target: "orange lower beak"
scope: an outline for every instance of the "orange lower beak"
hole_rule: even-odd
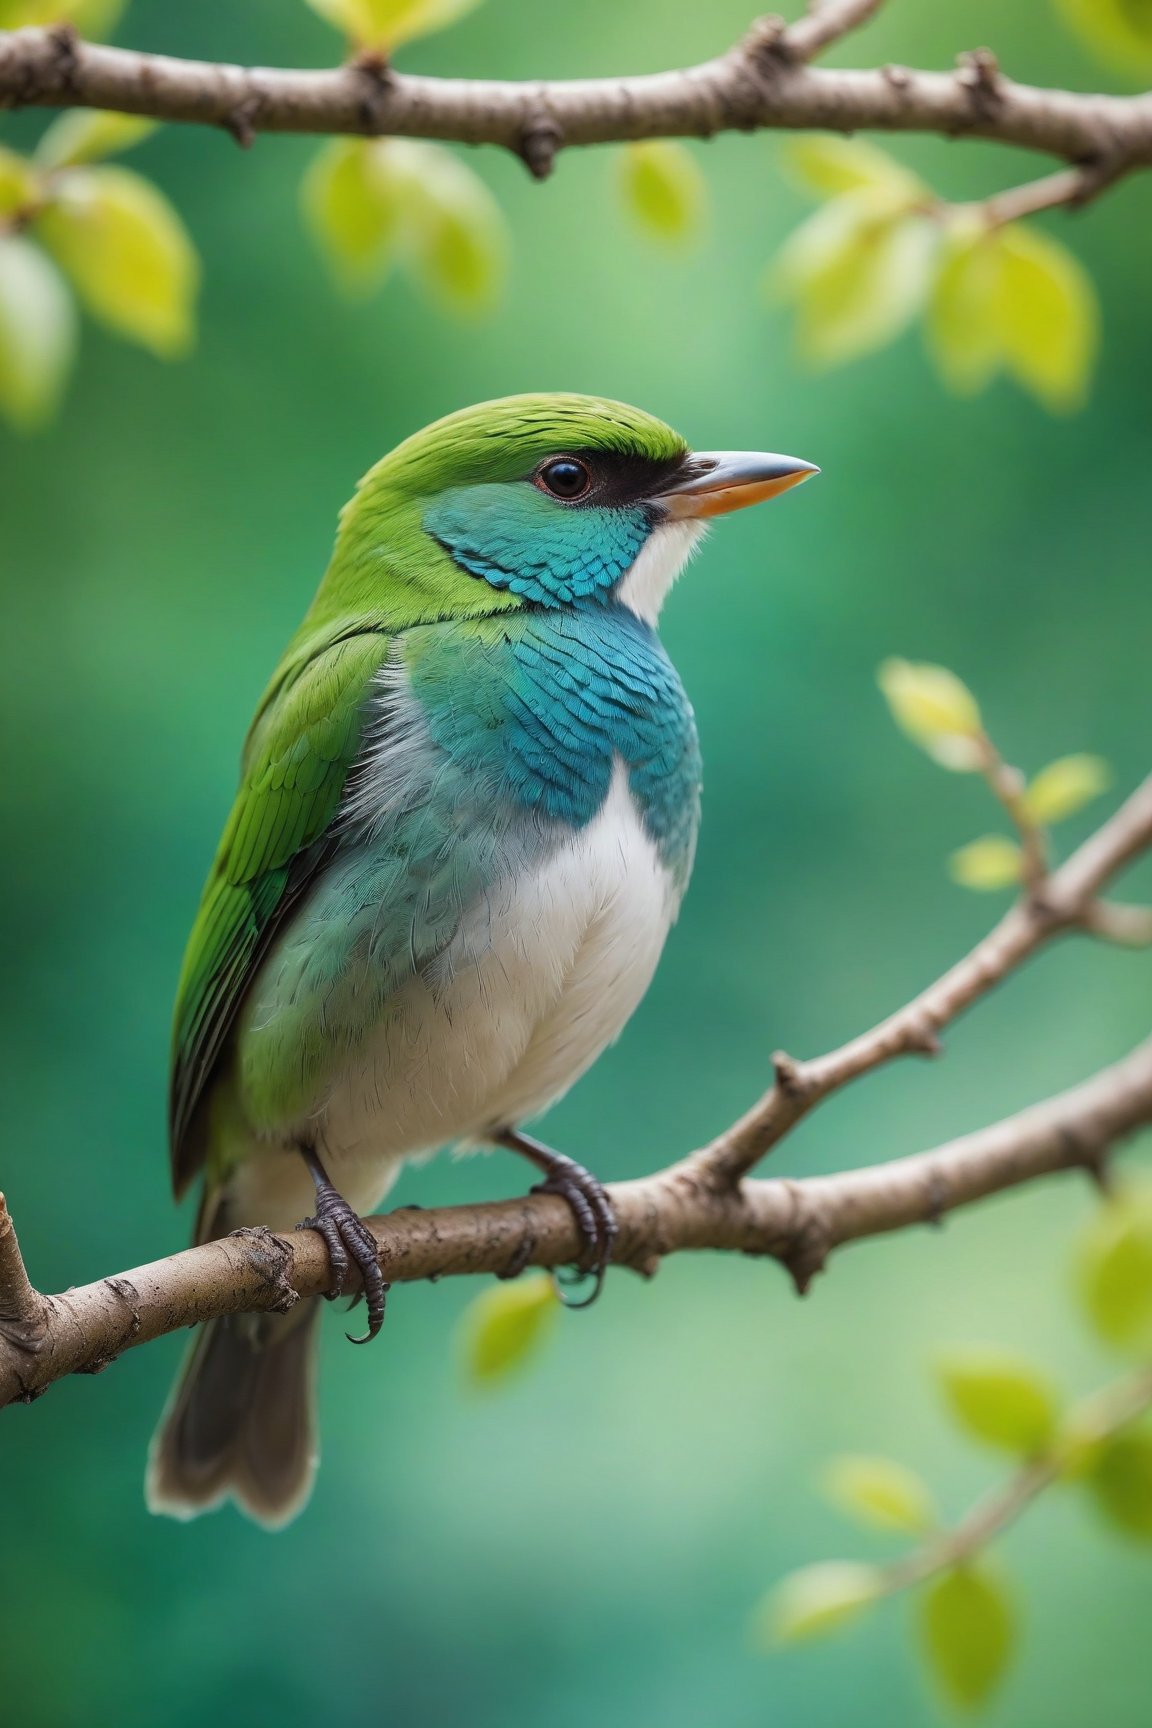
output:
[[[724,514],[777,496],[820,471],[816,466],[802,460],[771,453],[743,452],[710,452],[695,454],[688,459],[688,477],[659,498],[667,516],[677,519],[702,519]]]

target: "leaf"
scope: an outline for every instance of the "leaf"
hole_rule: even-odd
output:
[[[1104,61],[1120,70],[1139,76],[1152,68],[1152,9],[1145,0],[1057,0],[1060,8],[1072,28]]]
[[[973,394],[986,387],[1001,367],[1002,350],[997,311],[1000,282],[1000,258],[986,223],[952,220],[945,229],[929,301],[927,327],[930,351],[945,382],[960,395]]]
[[[343,31],[359,47],[392,50],[404,42],[439,31],[474,9],[480,0],[306,0],[312,9],[327,21]]]
[[[628,145],[621,155],[621,183],[626,204],[641,228],[660,239],[681,242],[697,236],[702,227],[707,201],[707,184],[695,160],[683,146],[663,140],[652,140]]]
[[[324,146],[314,158],[302,186],[302,201],[305,215],[325,255],[346,288],[366,288],[379,284],[392,264],[404,220],[406,182],[389,172],[389,146],[357,140],[335,140]]]
[[[79,33],[90,39],[100,39],[111,33],[124,11],[127,0],[0,0],[0,28],[15,28],[28,25],[44,25],[64,22],[71,23]]]
[[[992,229],[981,220],[962,216],[947,225],[929,303],[928,333],[933,356],[946,382],[959,393],[972,393],[986,386],[1001,369],[1010,372],[1048,408],[1059,413],[1080,406],[1086,393],[1098,343],[1099,314],[1094,287],[1086,272],[1069,250],[1036,228],[1016,222]]]
[[[482,179],[449,151],[437,145],[392,141],[388,146],[393,172],[405,179],[407,260],[414,273],[436,296],[457,312],[474,313],[487,309],[498,297],[506,274],[508,243],[504,213]]]
[[[1005,366],[1051,410],[1061,412],[1079,407],[1085,398],[1098,343],[1099,313],[1095,290],[1088,274],[1069,250],[1035,228],[1014,222],[999,230],[1001,265],[999,319]]]
[[[1121,1190],[1102,1204],[1084,1235],[1078,1258],[1078,1282],[1084,1306],[1099,1335],[1110,1345],[1144,1351],[1152,1344],[1152,1189],[1141,1187]]]
[[[1024,807],[1033,822],[1040,826],[1049,826],[1068,818],[1109,788],[1112,782],[1112,774],[1108,763],[1099,756],[1083,753],[1058,759],[1040,771],[1029,785],[1024,795]]]
[[[903,202],[931,200],[931,192],[920,180],[887,152],[863,140],[816,133],[789,141],[785,148],[785,161],[796,179],[809,189],[823,196],[869,190],[888,192]]]
[[[37,147],[35,159],[39,167],[49,170],[88,164],[132,148],[157,129],[157,121],[144,117],[98,110],[73,110],[63,115],[48,128]]]
[[[1112,1524],[1126,1534],[1145,1542],[1152,1541],[1152,1432],[1144,1427],[1113,1436],[1097,1451],[1087,1482],[1097,1507]]]
[[[559,1304],[550,1278],[545,1273],[533,1273],[512,1282],[497,1284],[476,1298],[465,1312],[460,1326],[468,1375],[477,1384],[490,1384],[523,1365],[541,1344],[558,1312]]]
[[[935,1525],[936,1517],[930,1493],[919,1474],[894,1460],[884,1457],[845,1455],[830,1461],[823,1475],[823,1490],[832,1503],[863,1524],[883,1529],[921,1534]]]
[[[393,264],[401,263],[456,312],[474,313],[491,305],[502,286],[507,264],[507,229],[501,209],[481,178],[440,145],[389,139],[375,142],[343,141],[327,145],[314,160],[303,187],[303,209],[322,247],[346,287],[364,289],[380,282]]]
[[[1049,1380],[1019,1358],[994,1348],[972,1349],[951,1353],[937,1367],[951,1413],[971,1436],[997,1448],[1029,1457],[1042,1453],[1054,1436],[1057,1418],[1057,1402]]]
[[[880,665],[878,683],[898,726],[941,765],[958,772],[978,771],[984,763],[983,732],[980,710],[974,696],[957,676],[943,666],[891,658]]]
[[[0,145],[0,219],[11,215],[33,200],[37,187],[37,180],[31,164],[27,159]]]
[[[833,199],[792,233],[778,256],[771,278],[778,290],[795,305],[797,340],[802,356],[815,365],[830,366],[880,348],[900,333],[922,307],[929,287],[935,239],[930,223],[910,212],[908,199],[896,199],[888,192],[858,192]]]
[[[0,236],[0,410],[18,428],[31,429],[43,424],[53,413],[73,359],[77,334],[74,304],[58,272],[40,250],[23,238]]]
[[[996,1574],[985,1564],[973,1564],[939,1575],[926,1589],[920,1603],[920,1636],[933,1675],[949,1700],[964,1708],[976,1708],[991,1695],[1005,1671],[1016,1641],[1015,1614],[1006,1590]]]
[[[37,219],[36,230],[64,268],[87,308],[111,328],[166,358],[186,352],[193,339],[194,302],[199,280],[199,262],[185,228],[170,204],[150,182],[121,167],[68,169],[55,183],[52,200]]]
[[[855,1561],[827,1561],[807,1566],[785,1577],[765,1599],[755,1617],[760,1641],[772,1644],[794,1643],[823,1635],[839,1627],[885,1593],[883,1574],[877,1566]]]
[[[1023,854],[1017,842],[1000,835],[988,835],[972,842],[953,853],[949,861],[949,871],[952,879],[960,885],[976,891],[994,891],[1018,885],[1023,874]]]

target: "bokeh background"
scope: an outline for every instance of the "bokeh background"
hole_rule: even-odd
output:
[[[191,1224],[169,1202],[163,1130],[168,1011],[184,937],[232,789],[238,747],[255,698],[324,567],[336,510],[363,469],[404,434],[456,405],[525,388],[586,389],[640,402],[705,446],[770,446],[813,458],[825,475],[775,508],[724,522],[667,607],[665,637],[696,704],[707,763],[706,815],[695,881],[655,986],[624,1038],[549,1121],[548,1136],[613,1178],[644,1172],[710,1136],[764,1087],[774,1046],[815,1054],[897,1004],[980,935],[996,907],[946,880],[945,854],[996,823],[980,786],[939,771],[896,733],[874,686],[875,665],[892,652],[951,664],[978,692],[1002,746],[1031,769],[1069,749],[1102,751],[1125,789],[1147,770],[1152,713],[1150,191],[1134,182],[1059,229],[1094,271],[1105,307],[1105,345],[1090,408],[1057,421],[1005,384],[970,404],[944,396],[915,337],[837,374],[805,375],[760,284],[765,262],[807,206],[781,179],[775,138],[726,137],[698,150],[715,199],[709,241],[681,257],[638,237],[618,203],[611,150],[572,153],[544,188],[496,154],[473,154],[515,229],[515,269],[501,310],[482,324],[451,324],[402,284],[356,306],[335,295],[297,217],[297,183],[314,143],[266,138],[244,155],[226,137],[172,127],[137,156],[184,212],[207,268],[198,353],[168,368],[87,328],[79,373],[56,428],[31,440],[0,433],[3,781],[0,1172],[35,1281],[56,1290],[179,1248]],[[719,1257],[675,1258],[650,1288],[619,1274],[594,1312],[566,1318],[529,1372],[484,1396],[464,1386],[452,1329],[473,1288],[460,1281],[396,1291],[381,1342],[352,1352],[330,1315],[322,1381],[325,1461],[308,1514],[272,1538],[227,1511],[187,1528],[148,1517],[140,1494],[146,1443],[183,1345],[173,1337],[5,1416],[0,1444],[0,1709],[19,1728],[357,1721],[492,1728],[794,1723],[898,1728],[935,1719],[898,1602],[836,1640],[769,1658],[749,1639],[749,1611],[782,1572],[818,1557],[885,1552],[821,1505],[812,1480],[829,1453],[884,1450],[924,1470],[952,1514],[1001,1471],[950,1431],[931,1386],[935,1350],[986,1339],[1031,1353],[1073,1391],[1108,1375],[1071,1296],[1070,1244],[1094,1205],[1087,1184],[1067,1180],[841,1256],[802,1304],[776,1266]],[[877,1076],[822,1111],[777,1154],[775,1170],[795,1175],[894,1157],[982,1123],[1085,1075],[1148,1030],[1149,959],[1071,943],[1043,957],[948,1037],[948,1060]],[[1078,1500],[1051,1497],[1003,1545],[1021,1588],[1027,1643],[989,1722],[1134,1728],[1148,1720],[1150,1559],[1102,1532]],[[655,69],[720,52],[747,23],[742,4],[495,1],[402,58],[421,70],[525,77]],[[896,8],[841,56],[945,65],[956,48],[991,40],[1013,74],[1041,81],[1108,82],[1040,0]],[[336,40],[293,0],[135,0],[119,38],[137,47],[275,63],[330,61]],[[1029,171],[1026,159],[990,147],[910,141],[895,148],[951,195],[977,196]],[[395,1197],[437,1203],[521,1191],[523,1166],[498,1155],[411,1174]],[[2,129],[16,143],[43,125],[25,115]]]

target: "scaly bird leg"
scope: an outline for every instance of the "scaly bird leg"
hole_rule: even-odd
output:
[[[302,1221],[298,1229],[315,1229],[323,1238],[328,1250],[334,1285],[328,1299],[335,1299],[343,1294],[350,1265],[353,1261],[360,1271],[367,1304],[368,1331],[358,1338],[346,1333],[350,1342],[361,1344],[370,1341],[380,1330],[385,1316],[386,1296],[390,1287],[380,1269],[377,1243],[356,1212],[332,1185],[314,1149],[302,1145],[300,1151],[315,1185],[316,1197],[316,1215]]]
[[[566,1201],[573,1215],[584,1246],[583,1257],[589,1264],[580,1267],[578,1275],[590,1274],[594,1280],[593,1291],[582,1301],[564,1301],[569,1308],[589,1307],[599,1296],[618,1232],[618,1225],[607,1193],[598,1179],[575,1161],[514,1128],[504,1128],[492,1134],[493,1143],[524,1156],[543,1172],[546,1179],[531,1191],[558,1195]],[[521,1266],[507,1270],[504,1276],[514,1276]],[[525,1261],[531,1250],[529,1245],[525,1252]]]

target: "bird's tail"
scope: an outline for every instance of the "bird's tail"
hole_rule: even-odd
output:
[[[186,1359],[150,1448],[145,1497],[151,1511],[187,1520],[232,1498],[243,1512],[268,1528],[282,1527],[301,1510],[310,1493],[318,1459],[315,1405],[317,1300],[311,1300],[282,1315],[236,1315],[215,1319],[202,1328]],[[216,1227],[196,1232],[200,1240],[221,1233]]]

